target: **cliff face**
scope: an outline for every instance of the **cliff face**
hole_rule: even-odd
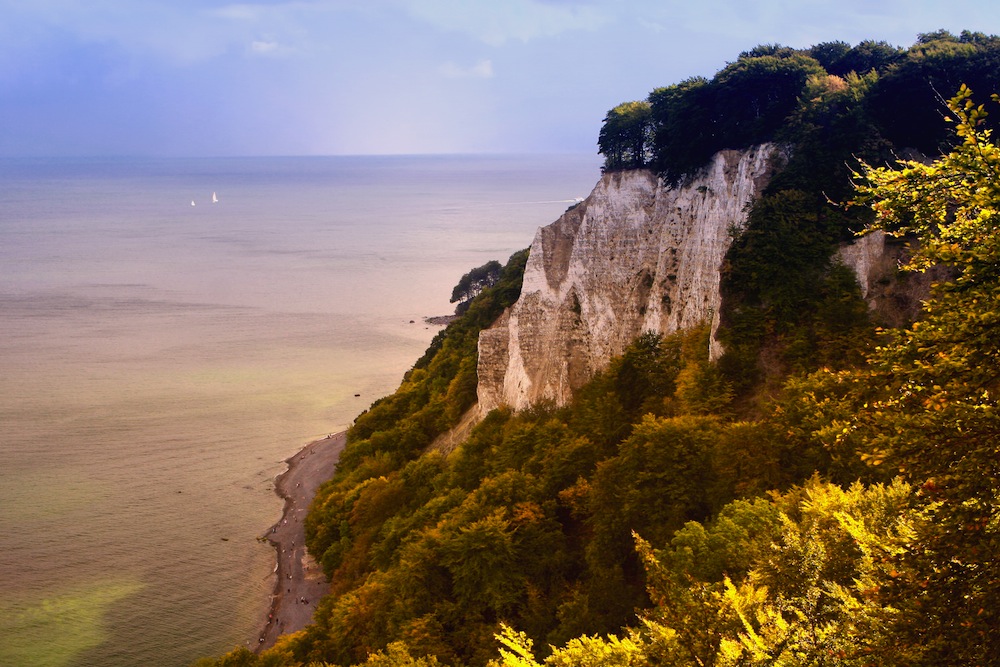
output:
[[[833,259],[851,268],[857,277],[861,293],[876,321],[885,326],[900,327],[912,322],[918,317],[924,299],[928,298],[932,283],[948,279],[950,273],[943,267],[933,267],[922,273],[901,273],[897,267],[906,261],[909,254],[908,241],[887,237],[882,231],[875,231],[860,238],[855,242],[839,249]]]
[[[519,410],[541,400],[567,403],[573,392],[645,330],[667,333],[699,324],[715,316],[719,307],[719,267],[731,241],[731,230],[745,224],[745,207],[766,185],[782,155],[772,144],[743,151],[724,151],[717,154],[704,174],[679,188],[664,187],[650,171],[633,171],[605,174],[589,197],[549,226],[539,229],[531,246],[520,300],[479,337],[478,392],[481,414],[503,404]],[[713,336],[713,354],[720,352]]]

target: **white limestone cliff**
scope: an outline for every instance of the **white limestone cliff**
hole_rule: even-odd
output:
[[[851,268],[857,276],[862,296],[868,302],[870,307],[874,307],[875,289],[876,282],[893,271],[897,257],[886,254],[886,237],[883,231],[875,231],[859,238],[857,241],[838,250],[835,256],[836,260]]]
[[[905,263],[910,252],[909,244],[913,239],[896,239],[879,230],[862,236],[852,243],[844,245],[834,255],[833,259],[852,269],[858,280],[861,293],[876,321],[882,326],[899,327],[914,321],[919,315],[923,301],[929,296],[932,283],[948,279],[949,273],[945,267],[932,267],[924,272],[914,273],[901,272],[898,267]]]
[[[666,187],[653,173],[643,170],[604,174],[589,197],[550,225],[539,229],[531,246],[520,299],[491,327],[479,337],[478,392],[480,415],[503,404],[519,410],[546,399],[564,405],[573,392],[644,331],[667,333],[696,325],[716,316],[719,308],[720,266],[735,230],[745,225],[747,205],[766,185],[783,156],[775,146],[767,144],[744,151],[720,151],[701,175],[680,187]],[[721,351],[713,336],[713,355]]]

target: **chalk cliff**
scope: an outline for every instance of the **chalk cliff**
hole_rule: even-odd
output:
[[[645,330],[668,333],[712,319],[719,310],[719,268],[735,230],[746,222],[746,206],[765,186],[784,156],[778,148],[769,144],[742,151],[723,151],[716,155],[706,170],[692,181],[677,187],[666,187],[652,172],[641,170],[604,174],[589,197],[550,225],[539,229],[531,246],[520,299],[490,328],[479,337],[478,396],[481,414],[504,404],[518,410],[544,399],[563,405],[580,386]],[[713,354],[721,352],[713,337]]]
[[[905,263],[909,253],[909,240],[894,239],[879,230],[858,238],[854,243],[843,246],[834,254],[834,260],[851,268],[857,277],[862,295],[875,319],[880,325],[894,327],[904,326],[917,318],[921,309],[923,300],[928,297],[932,283],[947,279],[950,273],[943,267],[932,267],[923,273],[903,273],[898,270],[899,265]]]

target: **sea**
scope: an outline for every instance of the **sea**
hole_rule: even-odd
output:
[[[589,192],[600,176],[598,157],[581,155],[0,159],[0,592],[0,665],[15,667],[177,667],[257,641],[272,590],[275,554],[260,538],[280,516],[282,504],[272,487],[286,460],[310,441],[344,429],[374,400],[393,391],[439,329],[424,318],[452,313],[451,290],[465,271],[529,246],[535,232]]]

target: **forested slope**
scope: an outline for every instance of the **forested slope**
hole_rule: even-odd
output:
[[[998,514],[1000,350],[1000,156],[989,129],[1000,113],[978,105],[1000,86],[1000,40],[977,34],[932,33],[906,51],[883,44],[824,44],[802,52],[769,45],[743,55],[710,80],[690,80],[609,112],[600,138],[608,170],[650,166],[675,181],[699,169],[715,150],[771,141],[787,142],[792,159],[752,207],[747,229],[736,237],[724,265],[723,339],[728,352],[717,364],[707,361],[707,326],[664,337],[645,334],[562,408],[542,405],[517,413],[497,409],[485,417],[466,442],[447,455],[428,448],[474,402],[476,334],[517,298],[525,257],[513,256],[495,286],[484,290],[418,361],[397,391],[357,418],[336,476],[320,490],[307,521],[309,547],[331,577],[331,593],[320,606],[313,625],[258,656],[239,650],[207,665],[372,664],[535,665],[985,665],[998,663],[1000,519]],[[896,330],[871,319],[850,273],[829,260],[837,243],[872,227],[914,242],[905,271],[947,268],[915,322]],[[901,156],[939,156],[908,163]]]

